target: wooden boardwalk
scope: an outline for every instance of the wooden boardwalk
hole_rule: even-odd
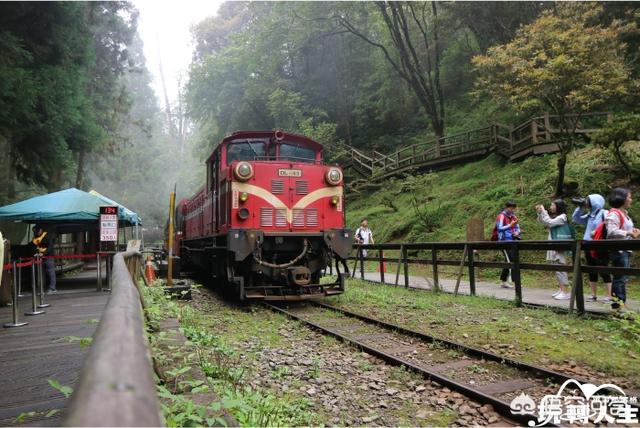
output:
[[[82,349],[78,341],[70,341],[70,337],[88,337],[93,334],[110,293],[97,293],[95,271],[88,271],[71,278],[58,279],[58,294],[46,295],[45,302],[51,304],[44,315],[27,317],[22,314],[30,310],[31,294],[25,294],[19,301],[20,321],[29,321],[28,325],[17,328],[0,328],[0,381],[2,385],[0,396],[0,426],[13,426],[22,425],[15,420],[19,415],[31,412],[38,412],[35,417],[26,418],[22,424],[30,426],[57,426],[61,424],[67,402],[63,394],[49,385],[48,380],[57,380],[60,384],[73,387],[78,378],[87,350]],[[1,307],[0,312],[0,322],[5,323],[11,321],[12,307]],[[54,415],[47,418],[45,414],[54,409],[61,409]]]
[[[350,146],[345,147],[351,156],[349,165],[369,181],[381,181],[393,176],[415,170],[429,171],[442,169],[478,160],[494,152],[511,161],[519,160],[531,155],[557,152],[559,149],[558,142],[570,134],[586,136],[600,129],[612,116],[607,111],[566,116],[573,121],[573,129],[569,131],[563,128],[563,122],[558,117],[547,114],[532,118],[515,127],[497,123],[449,136],[403,147],[389,155],[374,151],[367,153]]]

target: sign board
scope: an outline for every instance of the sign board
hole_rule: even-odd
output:
[[[118,238],[118,207],[105,206],[107,207],[100,207],[100,242],[117,242]]]
[[[484,232],[484,222],[482,218],[475,217],[468,220],[467,224],[466,239],[468,241],[485,241]]]

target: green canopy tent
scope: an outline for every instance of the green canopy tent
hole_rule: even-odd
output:
[[[141,219],[136,213],[117,203],[99,194],[93,194],[74,188],[64,190],[36,197],[0,208],[0,220],[10,220],[29,223],[55,224],[57,233],[66,233],[90,229],[97,229],[101,206],[118,206],[118,221],[125,226],[136,226],[136,236],[138,227],[141,223]]]

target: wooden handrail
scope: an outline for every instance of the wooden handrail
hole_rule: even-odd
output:
[[[468,151],[471,157],[480,149],[496,150],[501,154],[509,157],[516,153],[520,156],[526,155],[528,150],[537,145],[553,143],[555,135],[561,133],[562,129],[552,127],[551,121],[559,117],[558,115],[546,115],[531,118],[513,128],[500,123],[495,123],[491,125],[440,138],[431,139],[424,142],[403,147],[388,155],[373,150],[373,157],[366,156],[358,150],[349,146],[352,159],[364,168],[373,176],[388,176],[373,170],[381,169],[384,173],[388,171],[392,172],[413,164],[418,164],[448,156],[454,152],[461,155]],[[564,117],[579,117],[583,120],[602,117],[608,117],[612,114],[608,112],[595,112],[582,114],[569,114]],[[594,133],[598,128],[578,128],[575,132],[581,134]],[[509,133],[508,137],[500,134],[501,130]],[[547,146],[546,151],[554,150],[553,146]]]
[[[78,382],[69,404],[68,414],[63,424],[67,426],[162,426],[162,421],[157,397],[150,352],[146,337],[140,296],[128,268],[134,258],[138,259],[142,256],[137,251],[127,253],[117,253],[114,257],[112,273],[112,291],[97,329]]]

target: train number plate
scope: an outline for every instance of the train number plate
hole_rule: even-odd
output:
[[[277,174],[281,177],[301,177],[302,175],[302,171],[298,169],[279,169]]]

